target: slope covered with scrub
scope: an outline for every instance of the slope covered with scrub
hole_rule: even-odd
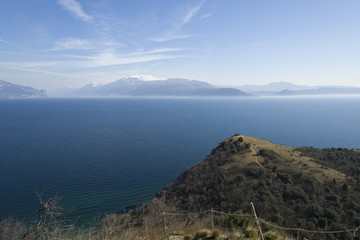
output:
[[[253,202],[258,212],[258,216],[283,226],[322,230],[339,230],[360,225],[360,154],[359,150],[337,149],[294,148],[275,144],[264,140],[237,134],[218,145],[207,158],[191,167],[186,171],[173,183],[157,194],[156,198],[178,210],[196,212],[213,208],[221,211],[232,212],[240,210],[250,212],[249,202]]]

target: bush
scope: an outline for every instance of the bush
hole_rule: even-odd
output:
[[[258,235],[256,231],[250,230],[246,230],[245,233],[245,237],[248,238],[257,238]]]
[[[206,231],[198,231],[195,235],[194,239],[196,240],[200,238],[206,238],[208,236],[208,232]]]
[[[265,240],[277,240],[278,239],[278,235],[276,233],[272,232],[267,232],[264,237]]]
[[[25,234],[27,230],[27,226],[22,222],[12,217],[9,217],[0,221],[0,239],[21,239],[21,237]]]
[[[214,230],[212,233],[212,237],[213,239],[217,239],[220,235],[220,232],[218,230]]]
[[[170,235],[177,236],[183,236],[183,232],[179,231],[174,231],[170,233]]]
[[[340,217],[340,215],[334,210],[327,208],[325,208],[324,211],[324,216],[327,218],[332,220],[336,222],[339,221]]]
[[[223,216],[219,217],[216,217],[215,220],[216,222],[220,221],[224,221],[224,224],[229,227],[232,228],[240,228],[244,231],[247,229],[252,222],[252,219],[247,217],[235,216]],[[235,214],[242,214],[242,211],[236,211]]]
[[[286,173],[278,173],[277,176],[284,184],[292,184],[292,178],[290,174]]]

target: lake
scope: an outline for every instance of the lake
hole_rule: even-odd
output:
[[[50,99],[4,100],[0,101],[0,219],[11,215],[22,218],[35,215],[40,204],[34,191],[43,192],[44,196],[63,196],[63,203],[74,215],[81,216],[79,221],[84,222],[107,213],[122,212],[124,208],[145,203],[158,191],[173,181],[188,167],[205,158],[218,143],[236,133],[262,138],[277,143],[296,147],[304,146],[360,148],[360,97],[320,97],[316,98],[238,98],[216,99],[131,99],[124,98],[112,99]]]

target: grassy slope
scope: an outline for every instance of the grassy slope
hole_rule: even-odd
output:
[[[174,206],[177,210],[194,211],[206,210],[212,208],[220,210],[233,212],[240,211],[250,212],[249,202],[254,202],[260,217],[282,225],[312,229],[333,230],[360,225],[360,206],[357,202],[360,198],[359,179],[347,174],[348,169],[337,170],[335,163],[329,164],[324,164],[325,160],[314,159],[312,155],[307,153],[306,149],[301,151],[291,147],[279,145],[264,140],[251,137],[236,135],[224,141],[204,160],[191,167],[185,172],[171,185],[167,187],[156,196],[168,205]],[[360,168],[360,162],[355,162],[347,168]]]
[[[257,153],[262,149],[272,151],[280,157],[277,159],[283,160],[279,165],[279,170],[285,170],[291,168],[295,170],[296,169],[306,175],[311,175],[315,177],[319,182],[323,183],[334,180],[335,178],[338,183],[344,183],[346,179],[346,175],[338,170],[326,167],[316,162],[313,158],[305,156],[300,152],[296,149],[291,147],[281,145],[277,145],[271,142],[256,138],[252,137],[243,137],[245,141],[251,144]],[[259,161],[267,161],[263,157],[259,156]],[[234,136],[233,139],[239,138],[241,136]]]

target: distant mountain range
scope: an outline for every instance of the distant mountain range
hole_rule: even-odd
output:
[[[233,97],[256,96],[298,96],[302,95],[306,96],[317,95],[343,95],[360,94],[360,88],[355,87],[335,86],[310,86],[298,85],[287,82],[275,82],[264,85],[247,85],[232,87],[219,87],[203,81],[192,80],[176,78],[164,79],[154,79],[148,80],[139,75],[134,77],[126,77],[107,84],[100,84],[92,83],[80,88],[75,89],[71,88],[66,88],[49,92],[51,97]],[[0,99],[29,98],[34,98],[47,97],[46,90],[38,90],[30,87],[13,84],[12,83],[0,80]]]
[[[295,91],[300,90],[311,89],[315,87],[297,85],[287,82],[273,82],[265,85],[248,85],[238,86],[237,88],[247,92],[276,92],[284,90],[290,90]]]
[[[38,90],[30,87],[13,84],[5,81],[0,80],[0,99],[5,99],[26,98],[36,98],[47,97],[46,92],[45,90]]]
[[[173,78],[164,80],[158,80],[146,81],[136,77],[126,77],[118,80],[114,82],[103,85],[94,84],[90,84],[78,89],[70,91],[68,95],[72,96],[95,97],[93,96],[106,97],[126,96],[135,97],[205,97],[228,96],[249,96],[251,95],[235,88],[227,88],[217,87],[206,82],[193,80]]]
[[[293,91],[295,90],[283,90],[275,93],[274,95],[282,96],[299,95],[343,95],[356,94],[360,94],[360,88],[348,87],[318,87],[320,88],[312,89],[308,89]]]
[[[235,87],[238,89],[256,96],[284,96],[307,95],[341,95],[356,94],[360,94],[360,88],[353,87],[337,86],[312,86],[296,85],[291,83],[285,82],[275,82],[264,85],[247,85]]]

